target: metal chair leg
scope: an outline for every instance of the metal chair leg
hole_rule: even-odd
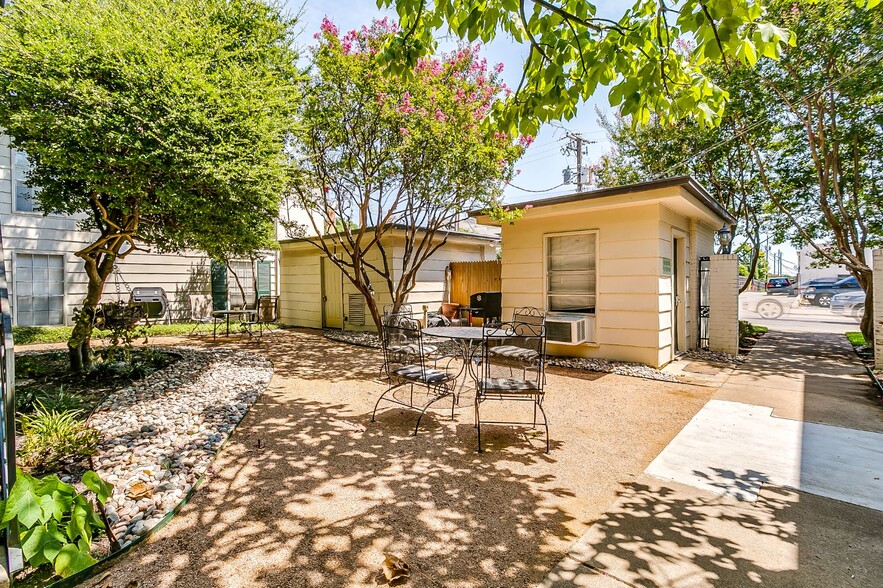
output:
[[[535,402],[535,407],[538,407],[543,417],[546,434],[546,454],[550,454],[550,441],[548,421],[546,415],[542,406],[539,402]]]

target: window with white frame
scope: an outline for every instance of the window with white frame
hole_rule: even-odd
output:
[[[15,201],[15,210],[19,212],[38,212],[39,210],[36,201],[36,189],[27,185],[27,177],[32,165],[26,153],[14,150],[13,153],[13,186]]]
[[[245,260],[231,260],[228,269],[228,278],[227,283],[230,308],[241,308],[245,306],[254,304],[256,299],[255,290],[253,261]]]
[[[594,314],[596,303],[596,286],[597,232],[583,232],[546,235],[546,280],[547,310],[554,311],[589,313]]]
[[[64,259],[63,255],[17,253],[15,259],[15,295],[17,324],[21,326],[42,326],[61,325],[64,321]]]

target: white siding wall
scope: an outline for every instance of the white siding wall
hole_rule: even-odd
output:
[[[301,242],[281,244],[280,314],[282,323],[320,329],[323,325],[323,294],[321,271],[321,260],[325,255],[314,246]],[[470,261],[495,258],[495,243],[477,239],[474,244],[448,243],[437,252],[418,270],[417,284],[406,301],[412,305],[415,315],[422,315],[422,308],[425,303],[433,313],[440,308],[444,292],[445,267],[452,261]],[[384,247],[395,268],[394,281],[400,276],[403,252],[402,239],[389,237],[384,242]],[[375,272],[370,273],[379,308],[392,301],[385,281]],[[348,299],[350,294],[358,294],[358,289],[345,277],[343,283],[343,301],[344,315],[349,317]],[[347,320],[346,330],[375,330],[373,321],[366,307],[364,325],[359,325]],[[368,259],[377,265],[381,263],[380,251],[374,249]]]
[[[87,278],[83,269],[83,262],[74,254],[96,238],[96,233],[81,231],[78,227],[78,217],[62,216],[45,216],[41,213],[21,213],[14,210],[12,190],[12,155],[8,136],[0,134],[0,215],[6,267],[10,274],[11,302],[15,322],[15,253],[42,253],[63,255],[65,259],[65,322],[70,323],[75,309],[82,301],[86,293]],[[188,294],[210,293],[209,259],[200,252],[187,252],[179,254],[165,254],[134,252],[118,263],[120,270],[119,277],[111,276],[106,284],[104,300],[117,300],[116,287],[119,283],[122,299],[128,300],[128,289],[140,286],[158,286],[164,288],[169,299],[173,320],[187,319]],[[270,253],[264,259],[275,260],[274,254]],[[275,284],[275,270],[271,270],[271,278]]]

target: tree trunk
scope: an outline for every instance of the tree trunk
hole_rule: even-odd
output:
[[[87,289],[87,293],[68,342],[71,372],[81,372],[89,370],[92,364],[91,341],[91,336],[93,329],[96,309],[103,293],[103,289],[109,272],[101,272],[96,275],[91,275]]]
[[[874,347],[874,324],[873,307],[874,303],[873,296],[873,271],[856,272],[856,277],[860,284],[866,295],[864,306],[864,312],[860,324],[860,329],[866,342],[866,346],[870,347]]]

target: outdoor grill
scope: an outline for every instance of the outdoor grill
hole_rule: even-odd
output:
[[[129,303],[141,305],[144,309],[146,318],[151,319],[160,318],[164,316],[168,309],[168,299],[163,288],[159,287],[137,287],[132,289]]]
[[[471,316],[476,317],[481,317],[485,323],[489,323],[501,320],[502,310],[502,292],[481,292],[470,295]]]

